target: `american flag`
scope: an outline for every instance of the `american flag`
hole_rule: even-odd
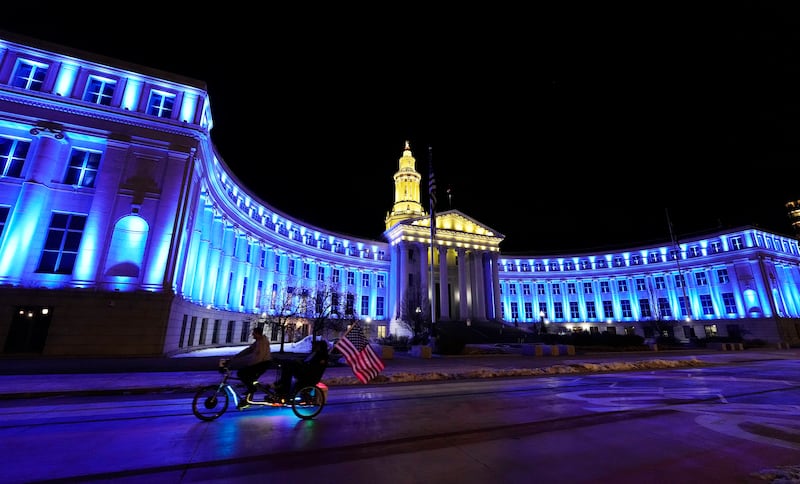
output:
[[[338,340],[334,347],[344,354],[346,361],[359,381],[365,384],[374,378],[384,369],[385,365],[371,347],[359,323],[357,321],[346,335]]]

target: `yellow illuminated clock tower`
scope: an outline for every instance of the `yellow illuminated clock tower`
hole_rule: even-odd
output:
[[[420,187],[421,175],[415,169],[415,159],[412,155],[408,140],[406,141],[402,157],[399,160],[399,170],[394,174],[395,189],[394,203],[392,209],[387,215],[385,222],[386,229],[388,230],[400,221],[415,218],[428,216],[420,202]]]

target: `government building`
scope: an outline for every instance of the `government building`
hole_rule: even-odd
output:
[[[394,203],[388,208],[382,240],[361,239],[312,225],[272,207],[237,178],[209,138],[214,125],[209,95],[203,82],[0,31],[0,341],[4,354],[79,356],[163,356],[211,346],[245,345],[253,325],[264,325],[270,341],[295,340],[310,334],[319,322],[341,321],[344,326],[360,320],[371,339],[409,335],[418,322],[494,323],[553,333],[580,332],[671,336],[681,341],[716,336],[760,340],[773,344],[800,344],[800,257],[797,238],[747,226],[654,245],[591,253],[503,255],[503,234],[455,209],[432,214],[422,204],[428,197],[410,144],[399,145],[394,187]]]

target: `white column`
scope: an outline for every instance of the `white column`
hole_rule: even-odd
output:
[[[468,305],[468,300],[470,299],[467,282],[468,278],[468,266],[466,252],[463,248],[456,249],[458,260],[458,285],[459,311],[456,317],[462,320],[465,320],[469,318]]]
[[[492,296],[494,310],[494,314],[491,316],[495,319],[499,319],[502,314],[501,303],[502,305],[499,277],[499,271],[498,264],[499,254],[496,252],[487,253],[487,259],[491,264],[491,285],[493,297]],[[522,303],[520,300],[518,311],[522,311]]]
[[[438,247],[439,259],[439,281],[440,287],[439,291],[440,297],[440,301],[438,309],[439,316],[436,320],[449,321],[450,319],[448,281],[447,254],[447,248],[443,246]]]
[[[483,253],[479,251],[474,251],[471,266],[473,270],[473,292],[474,296],[473,301],[473,315],[479,320],[483,321],[487,319],[486,312],[486,308],[484,274],[484,270]]]

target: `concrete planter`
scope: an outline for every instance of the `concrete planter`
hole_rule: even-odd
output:
[[[411,356],[426,359],[432,358],[432,347],[425,345],[415,345],[411,347]]]

